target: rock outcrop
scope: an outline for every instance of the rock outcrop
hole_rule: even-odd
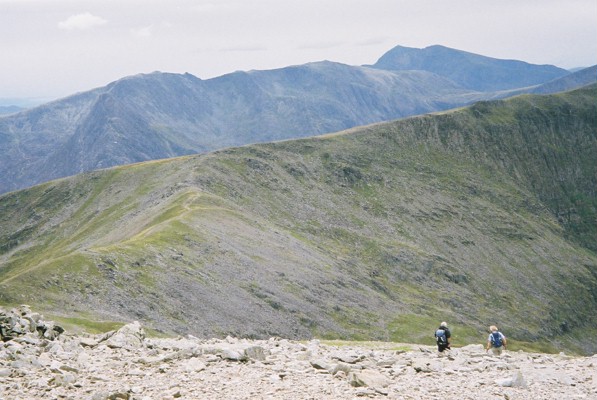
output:
[[[22,305],[7,311],[0,308],[0,339],[4,342],[11,340],[17,337],[25,336],[29,337],[31,333],[39,333],[38,337],[46,339],[53,340],[65,331],[62,327],[56,325],[51,321],[47,322],[42,320],[42,316],[38,313],[33,313],[28,305]]]
[[[362,398],[419,399],[453,398],[464,399],[588,399],[597,397],[597,356],[587,357],[510,352],[498,358],[487,354],[481,345],[465,346],[440,357],[432,347],[392,343],[378,343],[334,345],[312,340],[304,343],[275,337],[268,340],[247,340],[229,337],[223,340],[205,340],[190,336],[182,338],[147,338],[140,324],[136,322],[123,326],[120,330],[98,335],[74,335],[64,332],[51,339],[39,330],[31,330],[31,323],[22,322],[27,328],[5,340],[0,347],[0,399],[79,399],[100,400],[127,399],[131,400],[200,399],[343,399]],[[2,325],[15,314],[26,320],[32,315],[26,307],[7,312],[0,309]],[[43,322],[40,315],[35,323],[56,326]]]

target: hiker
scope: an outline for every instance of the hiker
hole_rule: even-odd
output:
[[[486,351],[488,352],[491,348],[494,356],[498,356],[502,354],[502,349],[506,349],[507,341],[505,336],[500,332],[496,326],[493,325],[489,327],[490,333],[488,337]]]
[[[451,334],[446,322],[441,322],[440,327],[436,330],[435,335],[439,353],[443,353],[445,349],[446,350],[450,350]]]

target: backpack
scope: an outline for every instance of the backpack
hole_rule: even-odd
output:
[[[497,348],[502,346],[502,337],[500,333],[498,332],[494,332],[491,334],[491,338],[492,346]]]
[[[447,344],[447,340],[445,332],[443,329],[439,329],[435,332],[436,340],[438,345],[445,345]]]

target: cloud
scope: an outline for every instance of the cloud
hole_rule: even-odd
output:
[[[152,37],[153,25],[148,26],[139,28],[134,28],[130,30],[131,34],[136,37],[142,38],[143,37]]]
[[[88,12],[84,13],[70,16],[69,18],[63,21],[59,22],[58,26],[60,29],[71,30],[79,29],[80,30],[84,30],[94,28],[105,24],[107,21],[101,17],[95,16]]]

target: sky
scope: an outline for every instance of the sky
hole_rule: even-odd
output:
[[[0,0],[0,105],[23,100],[47,101],[100,87],[127,76],[153,72],[190,73],[204,80],[236,71],[266,70],[324,60],[353,65],[373,64],[386,52],[398,45],[419,48],[437,44],[495,58],[520,60],[535,64],[550,64],[565,68],[585,67],[597,64],[597,0],[162,0]]]

